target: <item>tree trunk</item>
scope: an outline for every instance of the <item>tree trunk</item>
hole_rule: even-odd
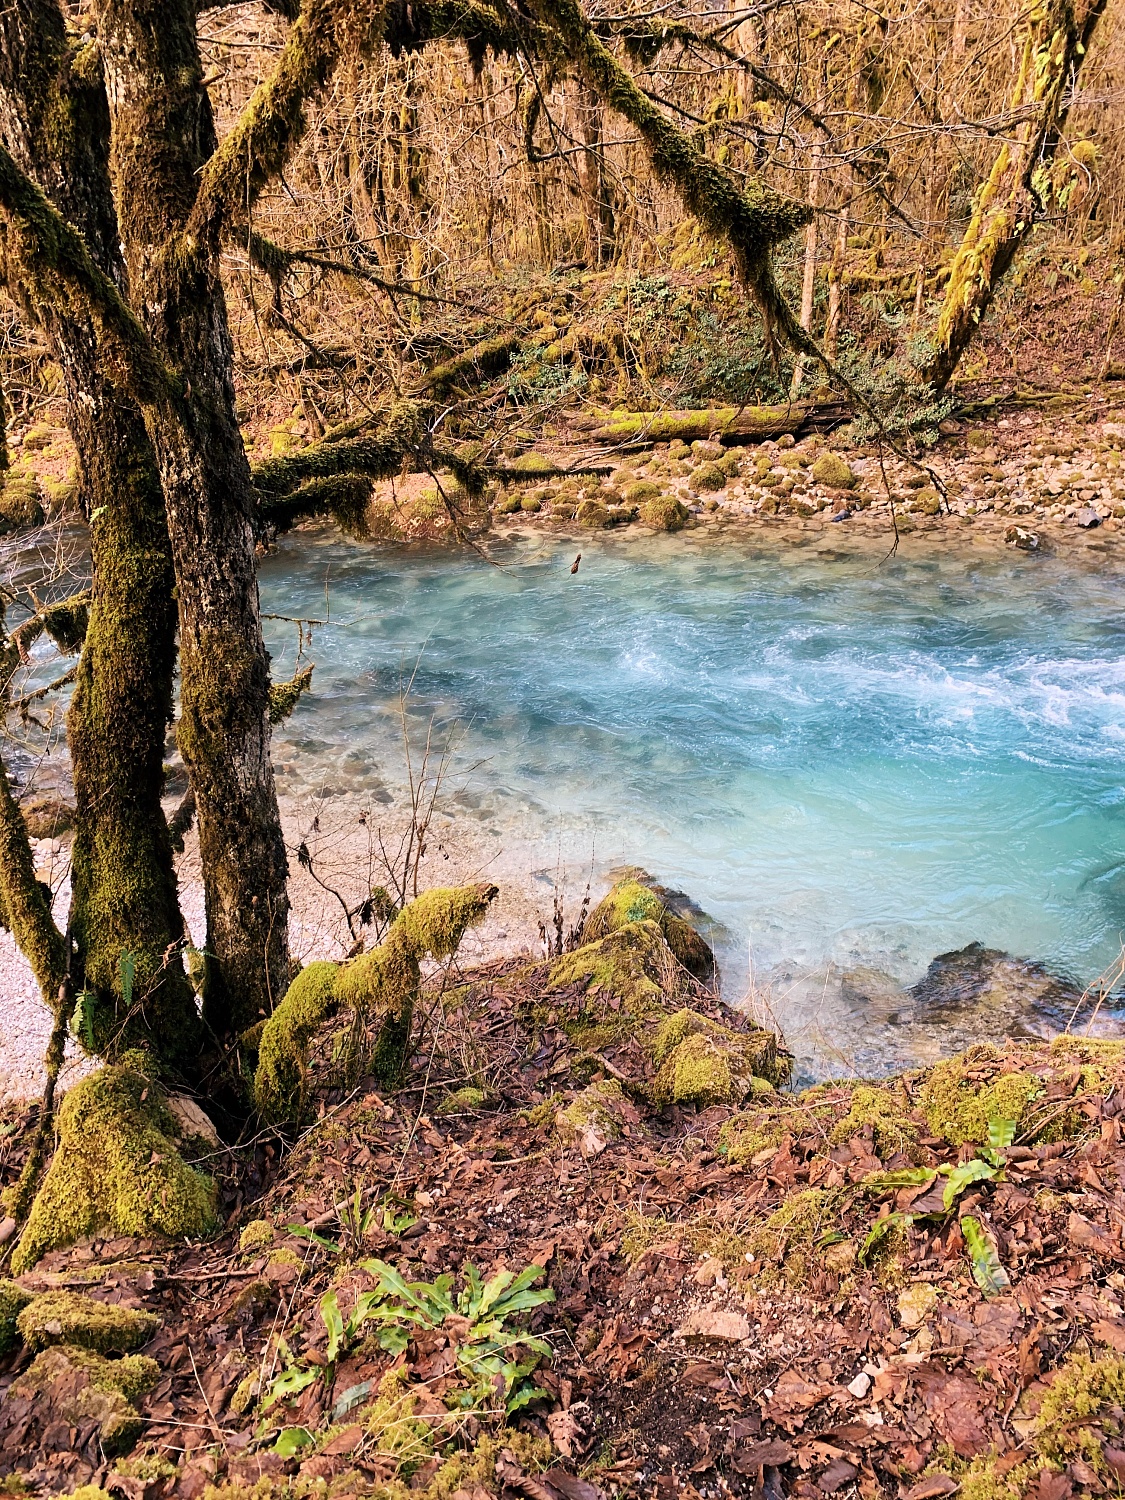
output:
[[[934,352],[921,377],[939,389],[944,388],[991,302],[996,290],[1034,224],[1049,209],[1053,195],[1049,170],[1066,121],[1067,100],[1106,1],[1094,0],[1080,26],[1070,0],[1047,0],[1026,13],[1019,70],[1009,103],[1011,114],[1021,120],[997,156],[987,179],[978,192],[969,226],[954,257],[943,304],[933,338]]]
[[[586,232],[588,257],[591,268],[599,269],[612,263],[615,251],[615,228],[612,185],[608,174],[603,137],[603,109],[600,99],[580,80],[575,80],[574,87],[577,98],[577,112],[583,148],[580,173],[586,206]]]
[[[167,1063],[187,1068],[197,1052],[198,1016],[176,949],[183,933],[170,842],[161,804],[165,734],[171,717],[176,626],[171,556],[155,459],[139,407],[106,381],[95,324],[76,304],[63,313],[37,302],[30,307],[61,366],[68,398],[67,421],[78,454],[82,499],[88,515],[99,514],[92,528],[93,576],[88,630],[67,723],[77,808],[72,870],[71,932],[77,944],[76,979],[97,998],[88,1013],[98,1050],[107,1053],[144,1041]],[[120,284],[123,272],[108,167],[109,118],[93,48],[71,48],[56,0],[15,0],[0,17],[0,138],[66,217],[79,228],[100,268]],[[133,956],[133,997],[143,1007],[126,1016],[122,1008],[121,958]]]
[[[289,982],[287,866],[270,757],[268,658],[261,633],[254,550],[250,472],[234,408],[232,346],[214,246],[183,233],[196,198],[198,175],[217,143],[196,38],[194,0],[101,0],[99,30],[112,122],[112,154],[118,210],[133,300],[165,360],[185,381],[181,399],[149,410],[148,419],[162,480],[178,590],[182,684],[179,740],[196,795],[207,914],[207,970],[203,1017],[218,1036],[238,1031],[271,1012]]]

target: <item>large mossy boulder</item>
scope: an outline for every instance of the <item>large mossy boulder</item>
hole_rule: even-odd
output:
[[[35,1200],[12,1264],[17,1274],[35,1264],[45,1252],[97,1233],[137,1236],[160,1235],[177,1239],[201,1237],[215,1228],[215,1188],[211,1180],[185,1163],[174,1144],[179,1131],[157,1083],[145,1070],[140,1054],[128,1054],[120,1064],[109,1066],[74,1086],[65,1097],[58,1116],[58,1148]]]
[[[582,930],[582,941],[587,944],[637,921],[655,921],[675,957],[692,976],[706,984],[714,980],[715,958],[712,950],[692,924],[674,912],[660,893],[633,874],[617,882],[587,918]]]
[[[17,1323],[19,1315],[32,1299],[32,1294],[11,1280],[0,1280],[0,1357],[6,1355],[20,1343],[20,1336]]]

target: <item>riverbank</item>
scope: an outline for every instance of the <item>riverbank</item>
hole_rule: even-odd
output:
[[[872,1085],[838,1082],[796,1096],[776,1091],[786,1059],[672,963],[656,923],[640,921],[550,964],[489,966],[428,1001],[444,1015],[398,1091],[334,1083],[327,1031],[313,1045],[311,1124],[286,1152],[268,1135],[237,1152],[208,1151],[201,1164],[217,1177],[222,1231],[198,1246],[104,1237],[53,1252],[6,1288],[6,1345],[0,1352],[0,1469],[46,1495],[84,1485],[142,1500],[302,1500],[313,1496],[435,1500],[580,1500],[771,1495],[1050,1500],[1113,1492],[1125,1442],[1121,1099],[1123,1048],[1066,1037],[1053,1045],[980,1047],[958,1060]],[[497,1300],[488,1332],[472,1301],[447,1314],[439,1298],[479,1274]],[[482,1380],[475,1344],[499,1337],[507,1358]],[[0,1176],[17,1173],[26,1119],[9,1136]],[[500,1294],[514,1276],[547,1292],[506,1305]]]

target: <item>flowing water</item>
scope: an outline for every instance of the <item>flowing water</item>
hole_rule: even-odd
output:
[[[1125,925],[1125,608],[1116,567],[933,543],[886,562],[858,541],[781,549],[748,538],[583,536],[581,569],[573,575],[574,541],[532,533],[492,544],[491,557],[358,546],[328,531],[290,535],[261,567],[263,609],[276,615],[326,618],[313,632],[314,688],[275,736],[280,785],[289,797],[348,795],[401,802],[404,765],[395,699],[412,672],[411,719],[459,726],[451,792],[476,836],[540,876],[564,866],[572,893],[617,865],[637,864],[689,895],[709,919],[729,999],[745,993],[749,976],[808,1057],[841,1053],[856,1066],[890,1066],[896,1047],[874,1035],[874,991],[916,981],[935,954],[975,942],[1041,960],[1085,985],[1118,954]],[[281,618],[266,622],[278,680],[292,663],[297,629]],[[859,971],[867,1000],[843,1020]]]

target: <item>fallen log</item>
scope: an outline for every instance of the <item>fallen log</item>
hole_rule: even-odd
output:
[[[817,403],[804,402],[770,406],[752,406],[617,414],[585,435],[591,440],[623,446],[641,446],[678,439],[685,442],[714,437],[729,445],[753,443],[790,434],[796,436],[809,431],[828,431],[851,418],[851,408],[843,402]]]

